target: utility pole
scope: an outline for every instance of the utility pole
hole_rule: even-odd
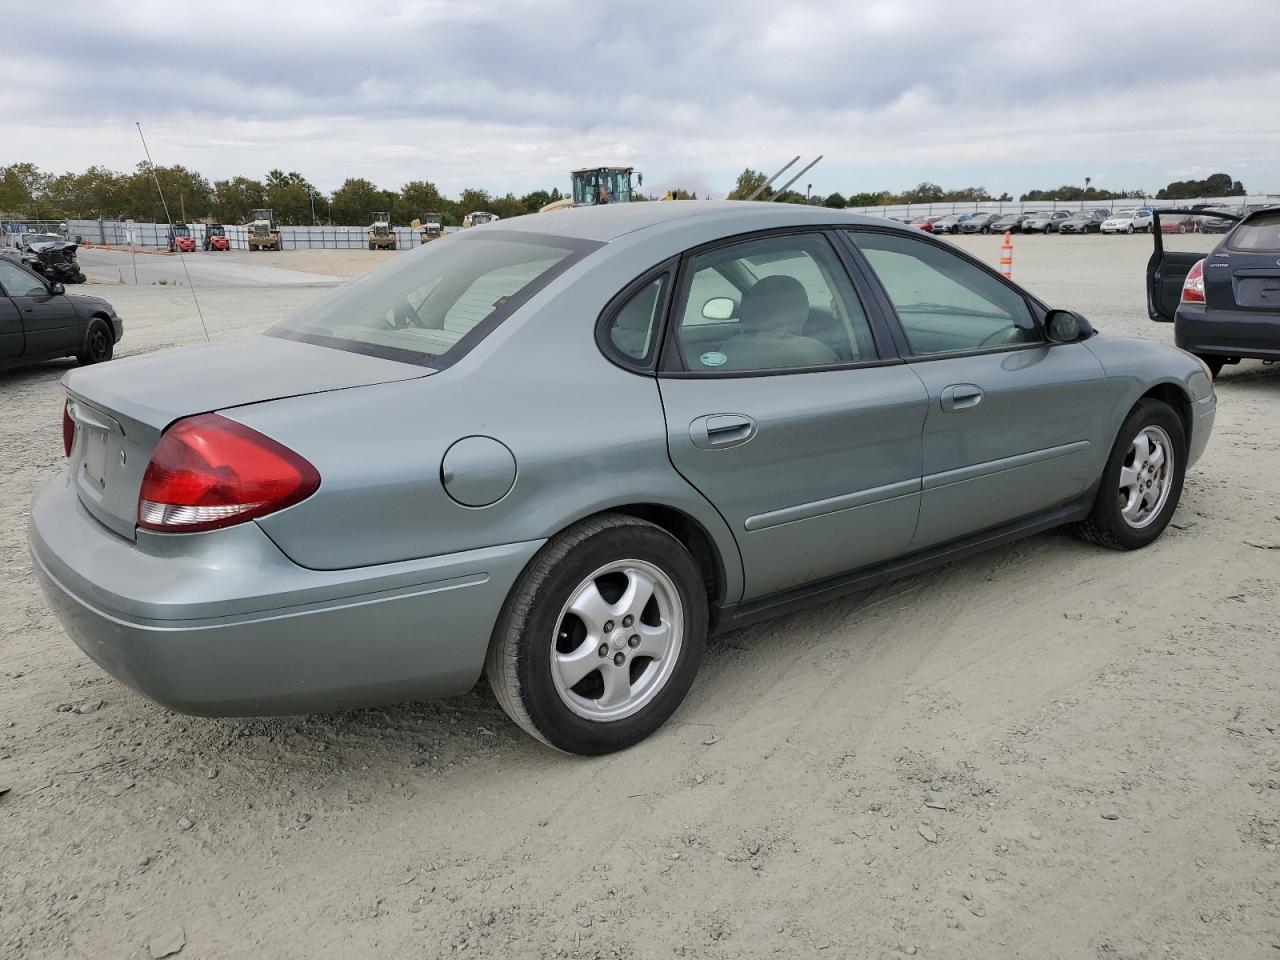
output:
[[[185,192],[180,192],[180,214],[182,224],[187,222],[185,211]]]

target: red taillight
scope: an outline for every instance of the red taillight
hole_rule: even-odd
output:
[[[1181,302],[1205,303],[1205,292],[1203,272],[1205,260],[1201,259],[1194,264],[1185,279],[1181,294]]]
[[[69,457],[73,448],[76,426],[75,422],[70,415],[69,408],[69,400],[64,403],[62,423],[62,431],[65,455]]]
[[[208,530],[237,524],[281,509],[307,498],[320,486],[320,475],[308,461],[275,441],[243,425],[214,413],[178,421],[164,433],[145,471],[139,496],[137,525],[144,529],[168,532],[187,532]]]

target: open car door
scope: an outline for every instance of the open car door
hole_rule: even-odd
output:
[[[1204,209],[1167,208],[1153,211],[1152,233],[1154,242],[1154,250],[1148,264],[1146,282],[1149,317],[1156,322],[1173,322],[1185,280],[1193,265],[1208,255],[1218,241],[1216,236],[1229,232],[1243,217],[1220,208]]]

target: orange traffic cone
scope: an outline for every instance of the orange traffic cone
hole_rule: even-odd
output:
[[[1003,275],[1007,278],[1012,278],[1013,251],[1013,246],[1011,240],[1011,231],[1006,231],[1003,240],[1001,247],[1002,254],[1000,260]]]

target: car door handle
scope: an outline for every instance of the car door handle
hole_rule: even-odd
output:
[[[981,388],[973,384],[958,384],[945,387],[941,394],[941,407],[946,412],[960,412],[977,406],[983,399],[984,393]]]
[[[690,425],[689,432],[694,445],[704,449],[720,449],[739,445],[748,441],[756,434],[756,423],[751,417],[740,414],[716,414],[698,417]]]

